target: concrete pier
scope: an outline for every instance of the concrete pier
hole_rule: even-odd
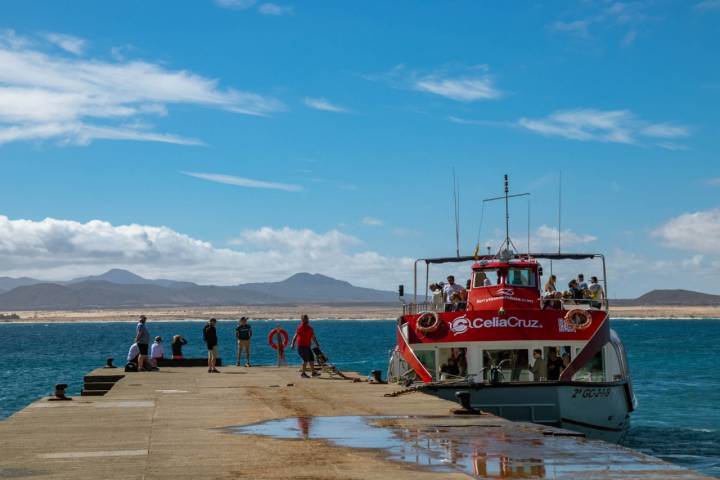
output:
[[[565,436],[565,432],[535,425],[514,423],[488,415],[453,415],[459,405],[417,392],[389,398],[383,395],[399,390],[396,386],[361,383],[326,375],[312,379],[299,379],[297,368],[252,367],[224,367],[221,374],[210,374],[203,368],[163,368],[161,372],[128,373],[101,396],[76,397],[71,401],[39,400],[0,423],[0,478],[79,479],[252,479],[268,478],[335,479],[542,478],[705,478],[701,475],[625,448],[573,436]],[[319,416],[374,416],[378,428],[391,428],[378,437],[377,448],[352,448],[313,436],[312,418]],[[228,428],[298,416],[297,439],[284,439],[252,434],[236,434]],[[445,457],[430,468],[417,452],[433,445]],[[386,448],[388,441],[408,443],[407,454],[391,455]],[[100,369],[87,375],[107,376],[108,370]]]

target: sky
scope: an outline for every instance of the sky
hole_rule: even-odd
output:
[[[532,195],[510,200],[511,234],[519,251],[532,251],[557,251],[558,227],[562,232],[562,252],[602,252],[607,258],[610,297],[633,297],[655,288],[684,288],[720,294],[720,141],[720,0],[497,2],[467,0],[368,2],[317,0],[270,2],[243,0],[72,2],[7,0],[0,21],[0,275],[62,280],[119,267],[152,278],[169,278],[224,285],[279,280],[299,271],[325,274],[360,285],[391,290],[411,280],[413,259],[455,254],[453,171],[460,191],[460,254],[471,254],[477,244],[495,251],[504,235],[503,204],[482,200],[502,194],[504,173],[509,175],[511,192]],[[563,275],[603,273],[598,263],[554,267]],[[449,271],[438,268],[431,275],[440,279]],[[467,265],[454,270],[467,277]]]

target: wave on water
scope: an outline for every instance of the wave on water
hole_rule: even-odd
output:
[[[624,443],[626,446],[680,465],[714,475],[720,475],[720,431],[714,429],[698,428],[666,427],[641,425],[639,426],[632,426]]]

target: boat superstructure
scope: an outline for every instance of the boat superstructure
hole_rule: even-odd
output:
[[[629,426],[630,413],[636,406],[623,344],[609,324],[605,257],[595,253],[518,253],[511,250],[511,243],[508,235],[499,253],[494,255],[419,259],[415,262],[413,298],[411,302],[403,304],[403,313],[397,320],[397,344],[389,363],[389,379],[407,385],[422,384],[422,390],[454,401],[459,393],[469,394],[470,406],[511,419],[552,425],[583,432],[595,437],[614,442],[620,441]],[[576,294],[544,294],[541,288],[543,277],[543,262],[555,264],[574,261],[591,261],[599,265],[597,277],[601,277],[602,295]],[[462,263],[470,265],[466,292],[451,299],[447,287],[440,301],[428,291],[431,265],[457,268]],[[425,265],[425,293],[418,293],[418,268]]]

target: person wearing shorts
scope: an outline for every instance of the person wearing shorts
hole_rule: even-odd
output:
[[[241,317],[239,324],[236,328],[237,350],[237,360],[236,365],[239,366],[241,365],[240,361],[243,350],[245,351],[245,359],[246,357],[245,367],[250,367],[250,342],[252,335],[252,331],[251,327],[247,322],[247,317]]]
[[[216,322],[216,318],[211,318],[204,328],[203,331],[203,338],[207,346],[208,354],[208,373],[220,373],[216,368],[216,363],[218,356],[217,343],[218,345],[217,335],[215,326]]]
[[[136,333],[135,342],[137,345],[139,353],[138,360],[138,371],[146,371],[145,366],[145,362],[148,356],[149,349],[150,335],[149,331],[146,325],[147,318],[142,314],[136,327]]]
[[[297,343],[298,353],[302,360],[302,372],[300,376],[304,378],[309,378],[306,372],[306,369],[309,364],[310,370],[312,376],[320,376],[320,373],[314,372],[314,356],[311,348],[313,341],[319,349],[319,343],[316,338],[313,329],[309,324],[309,319],[307,315],[302,315],[301,319],[301,323],[293,337],[291,343],[291,348],[295,348]]]

